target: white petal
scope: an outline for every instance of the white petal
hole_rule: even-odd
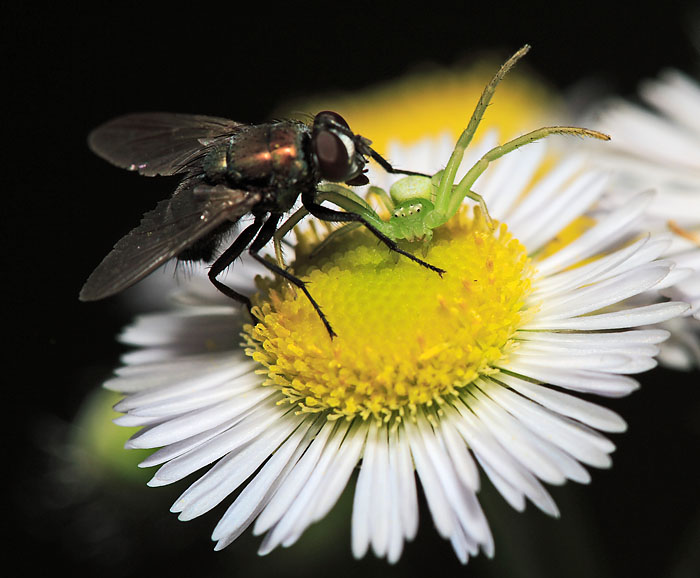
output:
[[[389,432],[389,477],[388,475],[390,504],[389,540],[387,550],[387,561],[391,564],[396,563],[400,557],[403,549],[404,538],[407,533],[408,529],[404,527],[403,519],[401,508],[405,506],[412,507],[414,504],[405,504],[402,494],[402,485],[399,478],[403,473],[400,469],[397,462],[397,450],[396,445],[397,441],[396,430],[399,428],[394,428],[394,430]],[[413,478],[413,471],[410,471],[410,477]]]
[[[368,427],[364,421],[360,420],[357,424],[354,424],[336,454],[333,463],[329,466],[325,487],[321,488],[315,499],[315,503],[312,507],[312,522],[322,519],[338,500],[361,456],[367,435]]]
[[[512,508],[519,512],[524,512],[526,505],[525,498],[525,494],[507,481],[493,468],[487,462],[480,460],[477,455],[480,465],[496,489]],[[558,516],[558,513],[552,515]]]
[[[287,419],[276,405],[268,403],[255,408],[250,414],[227,430],[163,465],[148,483],[151,487],[166,485],[181,479],[224,456],[231,456],[242,448],[249,442],[259,436],[278,421]]]
[[[537,314],[538,319],[542,324],[549,320],[556,320],[574,317],[586,314],[620,302],[655,286],[668,275],[669,267],[664,265],[650,264],[594,284],[568,292],[558,297],[550,295],[548,300],[542,304]]]
[[[548,295],[561,294],[569,290],[583,286],[591,282],[604,280],[634,268],[629,264],[635,260],[634,267],[653,260],[660,256],[668,245],[668,239],[652,239],[645,237],[630,245],[598,259],[590,263],[543,278],[538,279],[530,297],[534,300],[546,300]]]
[[[636,196],[623,207],[600,217],[596,225],[557,252],[536,264],[539,274],[546,276],[564,269],[594,255],[602,248],[612,245],[620,239],[652,200],[654,193],[650,191]]]
[[[237,419],[225,422],[216,427],[167,446],[157,450],[139,464],[139,467],[143,468],[155,466],[167,462],[196,448],[201,446],[206,442],[214,438],[231,427],[236,423],[245,417],[240,415]]]
[[[535,434],[503,410],[480,391],[472,390],[473,401],[470,399],[470,406],[477,416],[491,432],[508,450],[517,460],[540,479],[551,484],[563,484],[571,472],[571,476],[580,477],[580,466],[576,467],[571,459],[558,449]],[[482,387],[481,383],[477,380],[476,385]]]
[[[603,431],[614,432],[624,432],[627,427],[625,421],[613,411],[573,396],[505,374],[498,374],[497,379],[523,395],[560,414],[574,419],[589,426]]]
[[[608,397],[619,397],[624,396],[639,388],[638,382],[630,377],[619,375],[612,375],[607,373],[577,369],[556,368],[544,365],[535,365],[518,359],[516,363],[510,364],[506,369],[510,372],[543,382],[548,383],[576,391],[595,394]]]
[[[138,317],[133,324],[125,329],[120,336],[120,340],[124,343],[132,345],[154,347],[174,345],[183,352],[190,351],[197,351],[204,352],[211,351],[213,347],[232,349],[231,338],[235,331],[231,330],[236,324],[232,317],[233,308],[227,307],[210,307],[192,308],[164,313],[146,315]],[[217,341],[216,337],[221,337],[221,341]]]
[[[544,439],[559,447],[578,460],[592,466],[600,468],[610,467],[612,462],[609,455],[616,447],[606,439],[586,428],[581,427],[574,422],[566,420],[538,405],[499,386],[489,387],[487,393],[491,398],[527,427]]]
[[[146,349],[138,349],[124,353],[119,360],[128,367],[135,366],[142,364],[148,364],[169,361],[177,361],[183,353],[173,348],[165,347],[154,347]]]
[[[273,454],[282,443],[296,428],[299,424],[299,417],[287,415],[286,419],[281,419],[238,452],[232,453],[223,458],[203,476],[188,488],[172,506],[171,512],[180,512],[179,519],[185,521],[199,516],[216,506],[234,491]]]
[[[321,424],[310,419],[305,419],[297,429],[272,455],[262,468],[244,488],[234,502],[228,509],[215,528],[212,535],[212,540],[218,541],[215,549],[220,550],[235,540],[252,522],[268,502],[273,493],[285,479],[289,471],[298,461],[319,430]]]
[[[193,385],[207,388],[209,383],[218,383],[224,380],[243,376],[254,371],[257,365],[240,353],[225,352],[224,353],[184,356],[165,362],[161,361],[136,365],[126,365],[116,371],[117,377],[108,380],[104,385],[107,389],[129,394],[139,400],[150,400],[150,396],[169,395],[172,391],[174,396],[181,391],[188,391]]]
[[[529,146],[519,149],[491,164],[487,173],[489,177],[488,181],[475,188],[485,199],[489,199],[488,204],[489,212],[493,218],[508,222],[507,215],[528,184],[532,179],[537,169],[543,160],[546,149],[545,143],[534,143]]]
[[[122,427],[132,428],[135,427],[151,427],[163,423],[167,418],[149,416],[145,417],[141,416],[123,415],[114,419],[113,423]],[[127,449],[133,449],[128,440],[124,447]]]
[[[214,405],[228,398],[243,394],[248,391],[259,388],[261,380],[258,375],[250,373],[245,375],[221,381],[222,376],[214,376],[210,379],[203,378],[198,382],[193,381],[181,389],[175,385],[172,391],[166,391],[160,388],[155,392],[150,390],[144,394],[154,393],[140,399],[136,398],[141,394],[129,396],[115,406],[115,410],[135,415],[160,417],[161,416],[174,417],[195,410]]]
[[[288,474],[284,484],[279,487],[256,521],[253,531],[256,536],[268,530],[282,518],[289,509],[311,475],[322,454],[326,444],[334,428],[334,423],[326,422],[301,458],[294,466]]]
[[[390,435],[390,457],[392,464],[392,469],[396,471],[397,481],[397,496],[404,537],[408,540],[412,540],[416,535],[418,528],[419,517],[416,485],[414,468],[409,445],[404,428],[396,428]]]
[[[455,409],[445,408],[446,418],[450,420],[464,438],[480,463],[486,464],[501,477],[515,490],[525,495],[541,510],[553,516],[558,516],[558,511],[554,502],[544,488],[530,472],[514,459],[512,455],[502,446],[468,408],[463,405],[456,405]]]
[[[564,333],[530,332],[522,331],[517,333],[518,343],[517,352],[524,355],[532,352],[539,355],[544,352],[548,354],[567,354],[572,355],[579,354],[584,356],[596,353],[616,353],[630,355],[654,355],[658,350],[658,343],[664,341],[669,335],[667,331],[661,330],[649,330],[650,337],[630,335],[634,333],[645,334],[645,330],[635,330],[635,331],[604,333]],[[656,338],[652,340],[655,334]]]
[[[700,86],[697,81],[677,70],[666,70],[660,76],[659,80],[648,80],[643,82],[640,87],[640,94],[646,101],[652,104],[670,118],[682,125],[692,128],[696,133],[700,134]]]
[[[658,344],[669,338],[670,332],[663,329],[645,329],[606,333],[556,333],[539,331],[535,332],[521,331],[517,335],[528,341],[561,344],[572,344],[575,348],[582,347],[588,348],[598,345],[608,348],[626,347],[638,344]]]
[[[639,344],[611,346],[606,347],[604,343],[596,345],[594,340],[590,340],[590,344],[582,344],[577,347],[569,343],[551,343],[522,340],[515,354],[520,357],[547,358],[550,362],[560,366],[570,363],[578,364],[582,367],[590,361],[598,366],[586,366],[590,369],[611,368],[617,367],[612,361],[621,358],[622,360],[651,358],[659,353],[659,346],[648,344]],[[606,362],[606,358],[610,358],[610,362]]]
[[[365,555],[369,547],[371,538],[371,518],[372,514],[371,507],[371,493],[373,489],[374,465],[378,433],[378,427],[373,419],[368,432],[361,465],[357,480],[353,503],[351,532],[351,546],[354,557],[359,559]]]
[[[542,352],[535,352],[524,347],[512,355],[509,362],[510,367],[516,367],[522,364],[575,369],[584,369],[620,373],[619,368],[623,367],[629,361],[629,357],[618,353],[609,353],[603,352],[585,355],[580,352],[569,350],[554,351],[555,355],[550,356],[551,351],[546,349]]]
[[[468,488],[474,492],[478,491],[480,487],[480,483],[478,471],[466,444],[463,439],[449,422],[445,421],[436,432],[440,437],[449,455],[456,472],[459,477],[461,482]]]
[[[643,325],[653,325],[679,316],[691,309],[688,304],[680,302],[667,302],[626,309],[609,313],[604,313],[573,318],[556,320],[556,319],[543,320],[535,319],[531,322],[527,323],[526,330],[582,330],[589,331],[613,329],[622,329],[636,327]]]
[[[554,237],[571,222],[585,212],[603,192],[607,179],[606,175],[588,172],[580,176],[568,187],[528,220],[512,230],[513,234],[527,247],[529,253],[535,252]]]
[[[222,402],[214,406],[193,411],[168,421],[140,431],[132,437],[128,444],[130,448],[150,448],[163,446],[189,438],[243,414],[262,403],[268,397],[279,395],[273,388],[260,388],[255,390]]]
[[[349,423],[343,420],[337,421],[322,453],[311,474],[293,502],[281,518],[267,534],[259,550],[259,554],[265,554],[281,544],[287,547],[294,543],[311,522],[312,501],[325,483],[328,467],[332,462],[349,427]]]
[[[418,419],[418,429],[428,456],[433,465],[434,471],[438,473],[444,492],[463,531],[476,545],[481,545],[486,552],[493,552],[493,539],[487,521],[479,504],[474,491],[460,483],[448,454],[425,419]]]
[[[420,479],[436,529],[443,538],[449,538],[455,530],[456,519],[448,498],[445,494],[440,479],[440,473],[436,471],[429,457],[422,438],[415,424],[409,420],[404,424],[413,457],[417,473]]]
[[[689,268],[672,267],[669,273],[665,279],[654,287],[657,290],[659,290],[675,286],[682,291],[689,289],[690,294],[700,295],[700,280],[693,280],[694,270]]]
[[[378,431],[374,453],[374,475],[372,479],[372,488],[370,492],[371,500],[371,509],[372,515],[370,529],[370,542],[373,550],[377,557],[385,557],[388,548],[391,518],[391,507],[392,497],[390,493],[390,487],[388,433],[384,427]]]
[[[532,188],[505,220],[511,230],[516,230],[540,211],[542,207],[549,203],[551,198],[558,195],[560,190],[580,171],[583,165],[583,157],[569,156],[544,175]]]

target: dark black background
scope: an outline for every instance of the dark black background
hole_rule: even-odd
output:
[[[533,511],[520,516],[485,492],[486,512],[495,525],[497,557],[492,563],[481,557],[461,569],[447,545],[437,538],[426,509],[417,542],[408,546],[401,563],[393,568],[370,557],[356,563],[349,555],[349,513],[341,510],[341,537],[329,545],[316,542],[258,560],[253,553],[258,540],[246,536],[223,553],[213,553],[207,538],[216,518],[183,526],[166,510],[173,493],[137,487],[93,487],[79,500],[58,500],[55,485],[80,483],[58,477],[56,451],[85,396],[110,374],[120,354],[113,337],[132,315],[115,300],[93,304],[79,304],[76,296],[86,276],[112,245],[171,185],[120,172],[90,154],[84,140],[90,129],[114,115],[135,110],[168,110],[227,116],[245,122],[264,121],[279,102],[306,94],[358,88],[399,76],[423,62],[451,65],[487,48],[506,56],[527,41],[534,46],[526,64],[564,90],[583,79],[598,79],[613,92],[632,95],[639,80],[656,74],[663,66],[675,66],[697,75],[700,58],[690,38],[700,39],[698,15],[690,10],[694,2],[670,2],[624,7],[595,0],[579,4],[542,2],[460,3],[462,10],[439,2],[373,5],[360,2],[329,3],[328,7],[298,2],[281,10],[272,3],[191,3],[186,10],[144,2],[82,5],[68,2],[49,12],[36,5],[4,3],[2,25],[4,95],[13,101],[4,110],[2,222],[4,327],[10,360],[4,381],[7,421],[5,475],[11,483],[5,533],[29,574],[66,569],[79,575],[138,576],[155,569],[177,575],[245,575],[251,573],[408,575],[430,573],[490,576],[690,576],[699,569],[696,544],[700,541],[698,477],[694,469],[700,447],[698,376],[658,370],[642,376],[643,389],[627,399],[607,403],[626,417],[631,431],[618,437],[613,470],[594,472],[591,487],[553,488],[564,518],[554,522]],[[111,523],[113,537],[101,542],[98,530]]]

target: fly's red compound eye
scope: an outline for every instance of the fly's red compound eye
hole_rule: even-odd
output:
[[[354,148],[351,140],[344,136],[335,133],[329,130],[321,130],[314,135],[313,140],[313,147],[322,177],[326,180],[338,182],[344,180],[349,177],[352,155],[354,155]]]

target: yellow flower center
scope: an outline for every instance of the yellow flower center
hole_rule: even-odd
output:
[[[301,240],[295,269],[323,310],[338,336],[331,340],[313,307],[300,291],[293,291],[284,280],[259,280],[261,291],[254,299],[257,324],[244,327],[248,355],[263,365],[267,385],[277,387],[303,411],[326,412],[330,418],[362,416],[390,420],[413,414],[422,405],[431,405],[457,393],[480,375],[496,372],[494,367],[506,358],[514,332],[523,324],[525,298],[530,291],[533,270],[524,247],[509,234],[504,224],[491,229],[476,210],[473,220],[464,211],[436,231],[424,260],[447,271],[443,277],[391,252],[364,228],[342,236],[312,258],[300,254],[308,244]],[[420,244],[411,244],[405,248],[422,256]]]

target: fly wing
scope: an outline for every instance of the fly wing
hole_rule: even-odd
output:
[[[145,214],[139,226],[118,241],[113,250],[107,255],[90,276],[81,290],[79,297],[82,301],[98,300],[118,293],[136,283],[168,260],[174,257],[226,221],[236,221],[250,210],[262,198],[260,193],[231,189],[222,185],[210,186],[201,184],[195,179],[186,179],[180,185],[171,198],[160,202],[155,209]]]
[[[198,115],[153,112],[130,114],[113,119],[93,130],[88,137],[88,143],[91,150],[104,159],[121,168],[138,171],[140,174],[148,176],[177,174],[183,172],[187,167],[188,162],[200,155],[204,148],[213,141],[234,134],[243,124],[222,118]]]

